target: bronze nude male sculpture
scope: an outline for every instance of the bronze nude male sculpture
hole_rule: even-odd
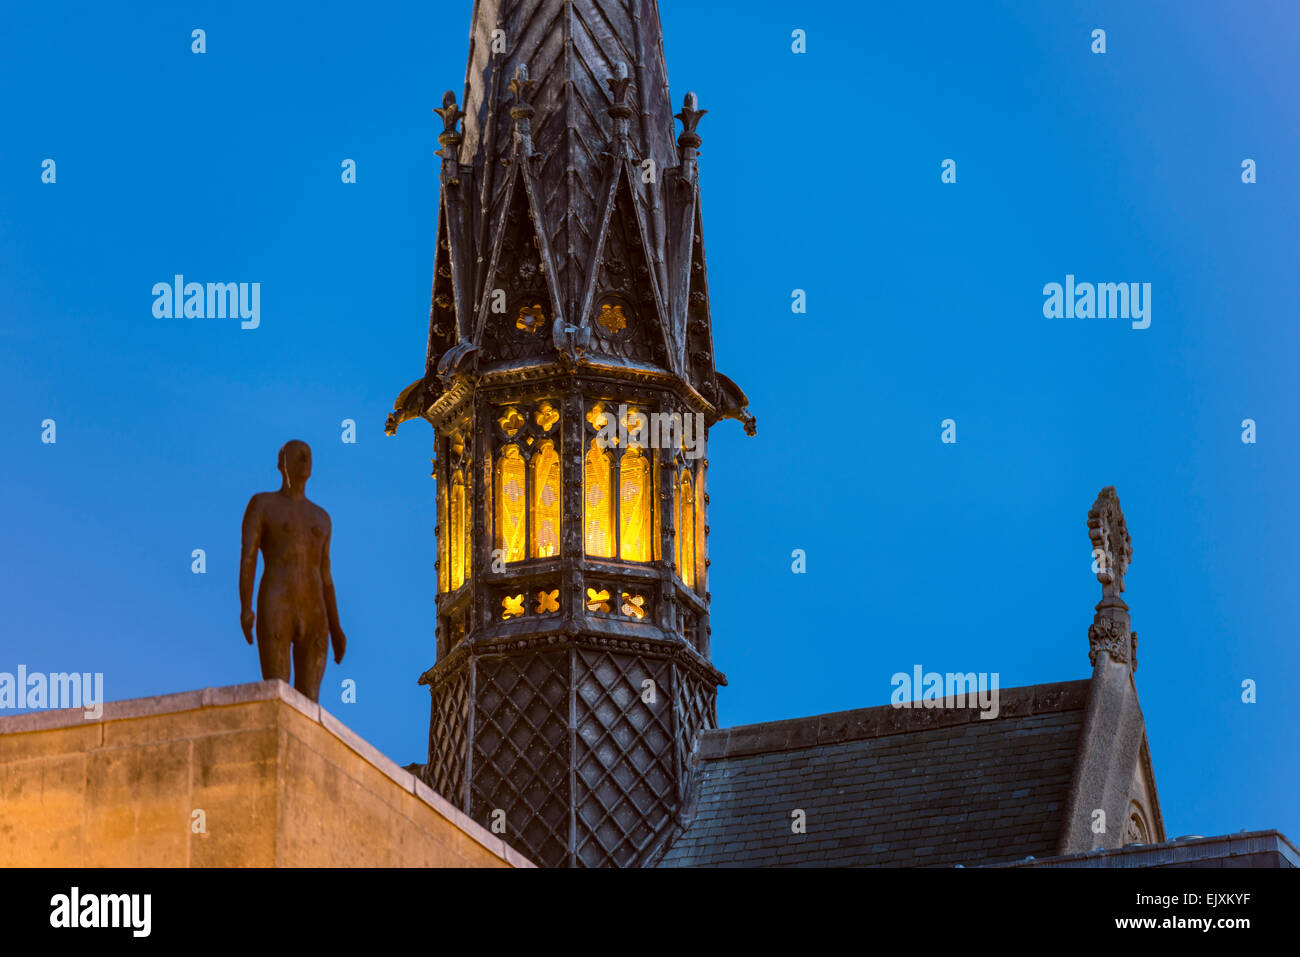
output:
[[[336,664],[343,660],[347,642],[339,623],[329,555],[331,524],[328,513],[305,497],[305,484],[311,473],[311,449],[304,441],[292,440],[280,448],[278,465],[283,481],[279,491],[259,493],[251,497],[243,519],[239,585],[242,631],[251,646],[255,621],[262,678],[289,681],[291,661],[295,689],[317,702],[331,640]],[[264,570],[258,594],[256,617],[252,609],[252,594],[259,548],[263,554]]]

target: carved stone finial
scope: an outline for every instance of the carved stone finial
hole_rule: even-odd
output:
[[[439,135],[438,140],[443,147],[456,147],[462,142],[463,137],[457,126],[465,115],[459,108],[453,91],[449,90],[443,96],[443,107],[433,109],[442,119],[444,126],[444,131]]]
[[[683,130],[678,139],[678,145],[684,148],[698,149],[702,143],[702,139],[696,131],[701,118],[709,111],[698,109],[698,101],[695,92],[688,92],[685,96],[682,110],[674,116],[683,123]]]
[[[1092,544],[1098,580],[1103,586],[1103,596],[1118,595],[1124,591],[1124,577],[1130,564],[1133,552],[1130,537],[1115,487],[1109,486],[1102,489],[1089,513],[1087,523]]]
[[[1087,522],[1097,577],[1103,588],[1102,600],[1096,606],[1094,620],[1089,629],[1089,659],[1095,668],[1103,651],[1115,662],[1128,664],[1132,670],[1136,670],[1136,634],[1130,631],[1129,608],[1120,596],[1124,589],[1124,577],[1131,562],[1133,552],[1130,537],[1116,490],[1112,485],[1102,489],[1089,513]]]
[[[617,76],[608,78],[605,82],[611,93],[612,103],[607,109],[608,114],[616,120],[628,119],[632,116],[634,110],[626,103],[629,88],[633,81],[625,63],[619,62],[617,66]]]
[[[515,105],[511,107],[510,114],[515,121],[530,119],[535,111],[529,102],[535,82],[529,79],[527,68],[523,63],[517,65],[513,76],[507,86],[513,97]]]

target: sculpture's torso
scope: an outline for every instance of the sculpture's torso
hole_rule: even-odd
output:
[[[264,562],[264,571],[259,588],[257,609],[259,638],[272,634],[298,638],[311,634],[327,633],[328,625],[321,572],[323,551],[330,532],[330,520],[325,510],[306,499],[294,499],[277,491],[254,496],[254,505],[260,516],[260,545]]]

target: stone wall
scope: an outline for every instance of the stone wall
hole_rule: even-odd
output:
[[[528,861],[284,682],[263,682],[106,704],[101,720],[86,720],[81,710],[37,712],[0,718],[0,866],[136,867],[143,866],[378,866],[487,867],[532,866]]]

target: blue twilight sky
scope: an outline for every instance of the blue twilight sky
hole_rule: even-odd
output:
[[[756,439],[730,421],[714,429],[710,458],[713,656],[730,681],[719,697],[723,725],[887,703],[892,673],[913,669],[998,672],[1003,687],[1087,677],[1087,630],[1098,595],[1084,517],[1102,485],[1117,485],[1136,548],[1126,594],[1141,641],[1138,683],[1169,835],[1277,827],[1300,839],[1294,686],[1300,678],[1296,473],[1297,465],[1297,77],[1300,7],[1288,2],[697,3],[668,0],[662,12],[673,99],[700,94],[705,225],[719,367],[747,390],[760,423]],[[334,518],[333,566],[350,656],[326,672],[322,703],[400,763],[425,760],[429,695],[415,678],[434,661],[435,519],[431,431],[417,422],[386,439],[381,426],[396,394],[422,373],[434,249],[437,106],[445,89],[462,90],[472,0],[395,3],[1,3],[0,25],[0,669],[103,671],[109,700],[257,680],[258,660],[238,630],[239,519],[251,493],[278,487],[275,451],[289,437],[312,443],[316,470],[308,491]],[[151,286],[178,273],[200,281],[260,281],[262,324],[153,318]],[[1042,286],[1070,274],[1083,280],[1151,282],[1152,323],[1044,318]],[[338,703],[342,678],[358,681],[357,703]],[[343,418],[360,423],[355,446],[339,441]],[[207,54],[190,53],[192,28],[207,30]],[[207,574],[190,573],[192,549],[207,549]],[[807,550],[807,575],[791,574],[792,549]],[[793,288],[807,290],[808,314],[790,312]],[[957,160],[957,184],[939,182],[943,159]],[[942,419],[957,421],[957,444],[940,443]],[[1107,53],[1090,53],[1092,29],[1106,29]],[[1258,162],[1258,183],[1241,183],[1242,159]],[[1241,703],[1242,680],[1258,682],[1258,704]],[[340,183],[343,159],[357,161],[358,183]],[[41,444],[43,419],[57,420],[57,444]],[[791,53],[792,29],[807,31],[807,54]],[[1245,417],[1257,420],[1258,443],[1241,442]],[[57,161],[55,184],[40,182],[43,159]]]

